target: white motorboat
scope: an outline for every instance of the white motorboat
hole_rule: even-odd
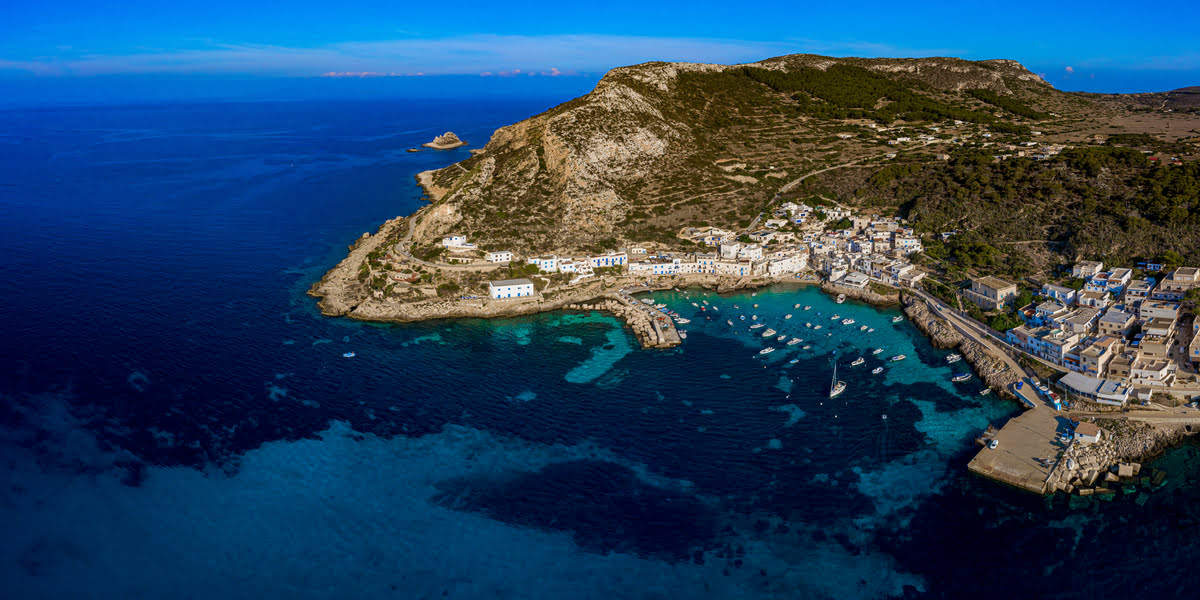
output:
[[[760,349],[759,355],[763,355],[771,353],[775,351],[775,347],[767,347],[761,350]]]
[[[846,298],[847,297],[843,294],[839,294],[836,300],[837,303],[840,304],[844,302]]]
[[[756,329],[760,328],[765,327],[765,324],[761,323],[757,323],[755,324],[750,326],[749,329]]]
[[[776,335],[777,332],[774,329],[768,328],[762,333],[762,337],[770,337]]]
[[[881,367],[877,367],[872,370],[872,374],[878,374],[883,372],[884,368],[880,366]]]
[[[893,361],[900,361],[905,359],[906,355],[901,354],[893,356],[890,360]]]
[[[855,323],[855,320],[851,318],[847,318],[847,319],[842,320],[842,324],[845,325],[851,325]]]
[[[857,366],[863,364],[866,360],[862,357],[857,357],[851,364],[851,366]]]
[[[873,355],[877,355],[883,352],[884,350],[881,348],[877,348],[872,351],[872,352]]]

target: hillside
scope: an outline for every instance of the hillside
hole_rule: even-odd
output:
[[[680,227],[707,224],[732,228],[748,226],[778,191],[802,175],[834,165],[880,158],[889,153],[940,152],[958,138],[984,135],[996,141],[1026,137],[1034,126],[1049,138],[1078,134],[1112,111],[1082,96],[1059,92],[1014,61],[996,60],[974,62],[951,58],[869,59],[792,55],[745,65],[650,63],[614,69],[590,93],[521,122],[497,130],[481,153],[452,166],[419,177],[434,205],[422,212],[413,237],[417,248],[434,244],[445,232],[461,232],[486,249],[510,249],[521,253],[605,249],[633,242],[673,242]],[[934,139],[897,148],[888,144],[889,137],[927,135]]]

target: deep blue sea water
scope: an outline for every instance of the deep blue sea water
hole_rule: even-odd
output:
[[[896,313],[851,303],[839,306],[814,289],[792,286],[706,299],[721,312],[698,312],[701,289],[655,295],[693,320],[685,345],[670,351],[642,351],[617,320],[601,314],[555,313],[493,321],[463,320],[392,326],[323,318],[305,292],[359,234],[422,205],[414,174],[466,158],[467,150],[405,152],[447,129],[480,146],[495,128],[544,110],[563,98],[506,102],[431,101],[187,104],[0,112],[0,274],[5,303],[0,315],[0,470],[0,586],[10,598],[685,598],[1074,597],[1101,593],[1193,597],[1200,451],[1188,444],[1159,461],[1172,477],[1159,492],[1107,502],[1037,498],[966,474],[975,433],[1019,410],[1001,399],[978,396],[978,383],[950,384],[952,369],[911,325],[890,323]],[[776,329],[807,341],[761,357],[765,339],[746,328],[754,314]],[[835,401],[826,398],[833,356],[850,389]],[[857,320],[853,328],[828,320],[834,312]]]

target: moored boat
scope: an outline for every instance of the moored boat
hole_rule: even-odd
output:
[[[765,324],[761,323],[757,323],[755,324],[750,326],[750,329],[756,329],[761,328],[765,326]]]
[[[880,367],[877,367],[872,370],[872,374],[877,374],[882,373],[884,369],[881,365]]]
[[[901,354],[893,356],[889,359],[892,361],[900,361],[905,359],[907,355]]]
[[[768,354],[775,351],[775,347],[768,347],[761,350],[760,349],[759,355],[763,355]]]
[[[951,378],[953,382],[963,382],[971,379],[972,375],[969,373],[960,373]]]
[[[762,333],[762,337],[770,337],[776,335],[777,332],[774,329],[768,328]]]
[[[350,351],[352,352],[347,352],[342,355],[345,358],[352,358],[356,356],[356,352]]]
[[[863,364],[866,360],[862,357],[857,357],[851,364],[851,366],[857,366]]]
[[[842,320],[842,324],[845,325],[851,325],[855,323],[855,320],[851,318],[847,318]]]
[[[898,323],[902,321],[904,316],[898,315],[894,317],[892,319],[893,324],[894,323]]]
[[[843,294],[839,294],[836,300],[837,303],[840,304],[844,302],[846,298],[847,297]]]
[[[785,316],[785,320],[790,319],[792,318],[792,314],[788,314]]]
[[[962,355],[958,353],[954,353],[949,355],[944,358],[947,363],[956,363],[962,359]]]
[[[790,346],[795,345],[801,343],[803,340],[799,338],[791,338],[786,344]]]
[[[845,391],[846,387],[846,382],[837,380],[837,369],[836,356],[834,362],[834,366],[830,391],[828,397],[833,398]]]
[[[883,348],[877,348],[872,351],[872,352],[873,355],[877,355],[883,352]]]

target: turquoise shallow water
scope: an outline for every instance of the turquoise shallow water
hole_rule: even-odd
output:
[[[707,315],[691,305],[700,289],[653,296],[693,320],[683,347],[643,352],[618,320],[598,313],[552,313],[493,321],[461,320],[387,326],[320,317],[306,291],[358,235],[421,205],[412,175],[465,158],[466,151],[406,153],[446,128],[480,141],[496,127],[550,106],[551,100],[500,105],[461,101],[432,103],[282,103],[106,108],[0,113],[0,278],[15,290],[0,317],[0,398],[0,528],[0,578],[8,597],[378,598],[933,597],[1043,596],[1083,592],[1172,594],[1192,581],[1188,571],[1164,567],[1194,558],[1195,448],[1189,445],[1162,460],[1175,475],[1158,492],[1080,505],[1026,496],[965,475],[974,433],[1018,408],[948,379],[955,372],[908,322],[891,323],[896,312],[849,302],[840,306],[815,289],[787,286],[706,299],[721,311]],[[732,305],[807,343],[759,356],[767,341],[744,328]],[[835,350],[847,391],[834,401],[826,397]],[[1116,552],[1135,574],[1076,569],[1109,561]],[[877,346],[886,350],[854,368],[848,362]],[[852,328],[827,320],[833,312],[858,321]]]

